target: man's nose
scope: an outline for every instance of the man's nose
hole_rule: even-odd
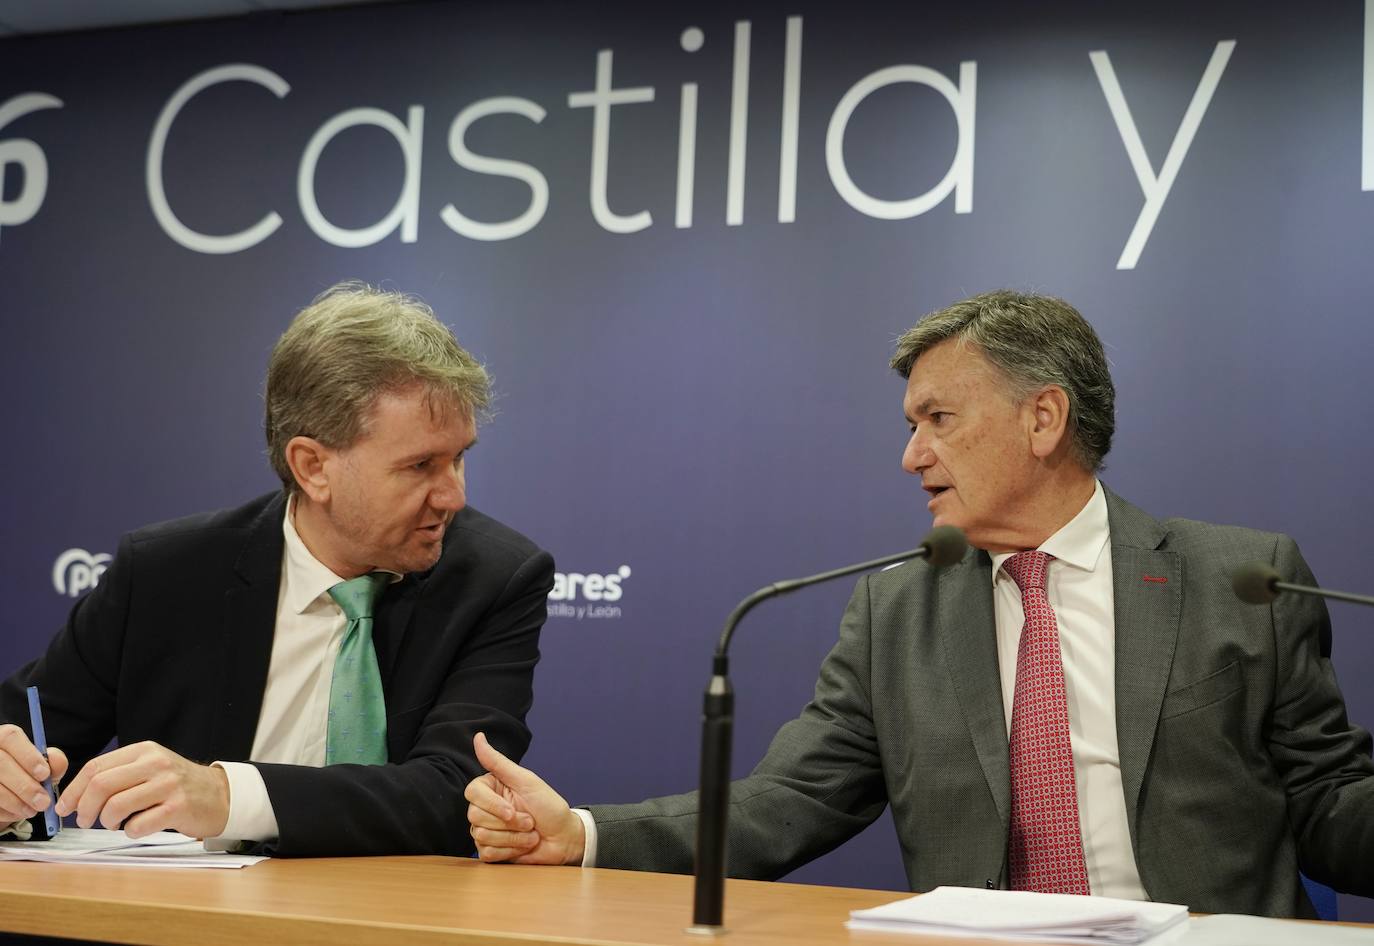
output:
[[[465,479],[462,467],[455,466],[449,468],[440,481],[431,491],[430,504],[436,509],[455,513],[463,509],[466,503]]]
[[[913,431],[902,454],[902,466],[905,471],[914,475],[919,475],[934,462],[933,456],[920,429]]]

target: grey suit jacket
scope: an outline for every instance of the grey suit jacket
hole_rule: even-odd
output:
[[[1250,559],[1271,562],[1288,581],[1313,582],[1293,540],[1281,535],[1175,519],[1159,522],[1108,491],[1114,589],[1117,730],[1123,788],[1133,850],[1143,886],[1153,900],[1183,903],[1198,911],[1313,917],[1298,871],[1347,892],[1374,895],[1374,772],[1368,732],[1349,724],[1329,659],[1330,627],[1325,607],[1316,599],[1284,594],[1268,607],[1243,604],[1231,592],[1229,574]],[[1005,887],[1010,799],[1008,747],[998,671],[989,555],[972,549],[958,565],[937,571],[918,561],[861,579],[844,617],[838,642],[821,668],[814,696],[799,718],[783,726],[753,774],[732,784],[728,851],[731,876],[773,879],[838,846],[870,823],[891,803],[910,888],[920,892],[942,885]],[[689,793],[631,805],[592,807],[599,835],[598,866],[691,872],[697,798]]]

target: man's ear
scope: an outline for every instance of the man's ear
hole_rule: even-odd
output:
[[[1030,441],[1032,453],[1040,459],[1047,459],[1063,446],[1067,447],[1069,432],[1069,399],[1063,388],[1057,385],[1049,385],[1029,396],[1027,403],[1030,409]]]
[[[333,454],[332,450],[313,438],[305,436],[296,436],[289,441],[284,449],[285,460],[303,494],[314,503],[324,503],[330,498],[330,486],[325,461]]]

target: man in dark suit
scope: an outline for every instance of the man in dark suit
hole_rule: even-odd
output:
[[[1368,733],[1348,722],[1329,659],[1330,626],[1317,599],[1285,595],[1264,609],[1239,602],[1230,590],[1230,570],[1251,559],[1269,562],[1289,581],[1312,583],[1293,540],[1279,535],[1175,519],[1158,521],[1106,490],[1096,477],[1113,435],[1114,391],[1101,343],[1079,313],[1062,300],[998,291],[967,300],[925,318],[901,339],[891,365],[908,381],[904,405],[911,431],[902,466],[921,479],[935,523],[960,527],[973,547],[961,563],[937,571],[919,560],[860,580],[809,705],[779,732],[756,771],[731,786],[729,870],[736,877],[775,878],[844,842],[892,805],[910,886],[920,892],[942,884],[1080,893],[1180,902],[1200,911],[1314,916],[1298,870],[1342,890],[1374,895],[1374,771]],[[574,812],[534,774],[479,741],[477,757],[492,772],[467,787],[472,832],[482,859],[690,871],[697,809],[694,794]]]
[[[486,372],[421,302],[356,283],[330,289],[298,315],[271,354],[266,391],[268,453],[284,489],[231,510],[150,526],[126,536],[98,588],[80,602],[45,654],[1,685],[0,822],[31,818],[48,804],[36,780],[73,771],[55,806],[82,826],[119,827],[135,838],[168,828],[221,843],[246,843],[279,855],[471,853],[460,802],[464,785],[482,771],[470,748],[475,731],[491,731],[506,752],[522,755],[530,739],[524,721],[554,567],[549,555],[512,530],[466,506],[464,462],[489,396]],[[39,685],[51,748],[46,762],[15,722],[27,720],[24,687]],[[99,755],[112,737],[119,748]]]

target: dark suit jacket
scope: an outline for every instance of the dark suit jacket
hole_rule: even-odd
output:
[[[259,764],[279,825],[281,838],[265,846],[271,854],[298,856],[411,853],[472,853],[462,794],[468,781],[483,771],[472,754],[473,735],[483,730],[500,750],[519,758],[531,739],[523,720],[532,702],[532,676],[553,573],[552,559],[528,540],[468,506],[450,524],[439,563],[428,572],[408,576],[384,592],[375,615],[374,634],[387,707],[388,765],[308,766]],[[151,739],[194,761],[248,761],[268,673],[283,555],[284,495],[276,492],[236,509],[150,526],[126,536],[98,587],[79,602],[46,653],[0,686],[0,714],[28,729],[24,686],[40,685],[48,740],[70,754],[72,775],[113,738],[123,745]]]
[[[1155,900],[1183,903],[1198,911],[1314,916],[1297,872],[1353,893],[1374,895],[1374,771],[1368,733],[1348,723],[1329,659],[1329,620],[1318,599],[1285,594],[1268,607],[1238,602],[1230,587],[1229,572],[1249,559],[1271,562],[1289,581],[1313,582],[1291,538],[1182,520],[1157,521],[1108,491],[1114,593],[1117,729],[1123,787],[1134,855],[1144,889]],[[923,892],[939,885],[1006,886],[1010,796],[1008,746],[998,673],[990,556],[972,549],[960,564],[937,571],[918,561],[861,579],[844,617],[839,641],[823,664],[813,700],[798,719],[783,726],[754,774],[732,785],[728,869],[737,877],[775,878],[844,842],[892,805],[910,887]],[[592,807],[599,834],[598,866],[690,872],[697,799],[686,794],[635,805]]]

